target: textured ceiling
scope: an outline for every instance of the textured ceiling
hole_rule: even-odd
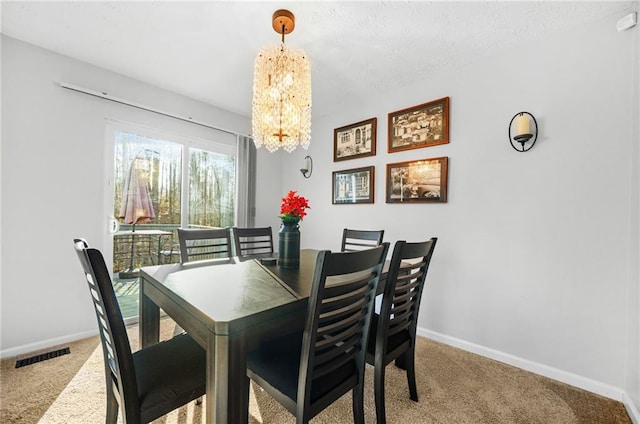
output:
[[[555,33],[623,11],[632,5],[631,1],[570,2],[442,1],[276,2],[180,2],[100,2],[90,1],[54,2],[13,2],[2,0],[1,30],[5,34],[116,72],[247,116],[251,115],[253,63],[257,52],[266,45],[279,43],[280,38],[271,27],[271,14],[279,8],[289,8],[296,16],[296,30],[285,39],[288,46],[305,50],[312,63],[313,97],[313,114],[327,114],[334,105],[354,102],[365,93],[383,93],[432,75],[488,57],[500,50],[528,40],[550,37]]]

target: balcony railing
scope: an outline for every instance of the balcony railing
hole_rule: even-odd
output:
[[[119,231],[113,238],[113,269],[114,273],[127,269],[133,264],[134,269],[139,267],[164,263],[170,263],[179,261],[179,251],[177,233],[178,225],[144,224],[135,226],[135,235],[126,233],[132,231],[132,225],[128,225],[122,224]],[[161,230],[156,234],[150,234],[149,230]],[[132,249],[134,253],[132,261]]]
[[[133,270],[143,266],[173,263],[180,262],[180,251],[178,241],[177,229],[180,225],[172,224],[139,224],[135,226],[136,235],[126,234],[132,230],[132,225],[122,224],[119,231],[113,240],[113,270],[114,274],[131,267],[132,251],[133,249]],[[190,228],[220,228],[212,227],[191,225]],[[150,230],[160,230],[157,234]]]

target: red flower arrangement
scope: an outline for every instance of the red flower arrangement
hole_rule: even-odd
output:
[[[307,214],[305,209],[310,209],[307,199],[305,197],[297,195],[295,191],[289,191],[286,197],[282,198],[282,202],[280,212],[281,213],[280,217],[283,222],[297,222],[303,219]]]

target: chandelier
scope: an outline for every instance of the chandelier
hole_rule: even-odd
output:
[[[261,50],[255,60],[252,111],[252,135],[257,148],[264,145],[270,153],[282,148],[291,153],[299,144],[307,150],[311,136],[311,80],[310,63],[305,53],[301,50],[288,49],[284,43],[285,34],[291,33],[295,26],[295,17],[289,10],[279,10],[273,13],[272,22],[274,30],[283,36],[281,46],[267,47]]]

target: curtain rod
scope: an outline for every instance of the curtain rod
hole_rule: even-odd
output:
[[[64,82],[59,82],[60,86],[63,88],[93,96],[118,103],[133,107],[172,118],[180,120],[205,127],[227,133],[238,136],[252,137],[250,135],[240,134],[236,132],[222,128],[196,120],[189,116],[182,116],[167,112],[148,106],[110,95],[106,92],[102,91],[101,92],[88,89],[72,84]]]

